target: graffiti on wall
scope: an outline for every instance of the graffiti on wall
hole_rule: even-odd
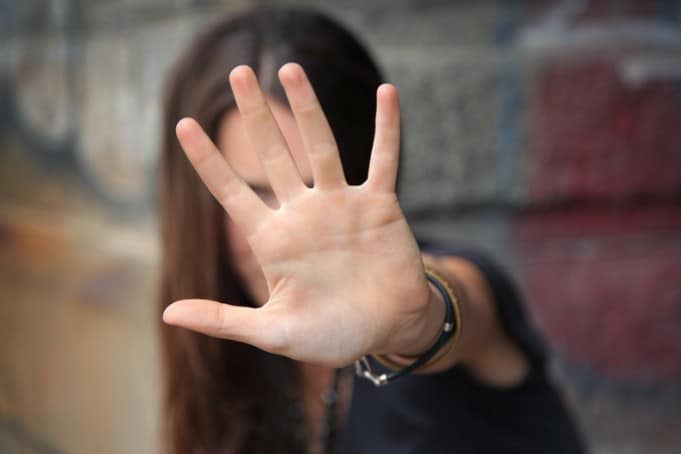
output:
[[[148,38],[154,34],[139,28],[131,29],[130,33],[90,33],[86,25],[83,8],[79,0],[64,0],[53,4],[51,8],[40,8],[39,2],[2,2],[3,23],[7,25],[1,33],[4,48],[0,56],[0,97],[3,107],[0,117],[0,142],[11,136],[40,168],[50,171],[66,172],[75,177],[101,202],[114,209],[133,211],[148,207],[154,182],[154,169],[158,146],[158,122],[163,75],[173,55],[170,47],[153,60],[145,58],[145,46],[151,46]]]
[[[681,70],[681,8],[677,2],[629,2],[618,6],[608,2],[566,1],[548,7],[534,24],[527,27],[517,38],[518,49],[542,60],[540,72],[531,90],[533,107],[528,198],[531,209],[514,217],[511,228],[524,267],[524,282],[536,313],[547,336],[566,358],[607,376],[631,379],[681,381],[681,258]]]

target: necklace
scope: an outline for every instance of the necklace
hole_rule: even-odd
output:
[[[322,393],[320,397],[324,406],[324,418],[322,424],[322,432],[320,436],[322,449],[322,454],[335,454],[338,429],[337,424],[337,416],[339,385],[343,373],[343,369],[335,369],[333,375],[331,385]]]
[[[343,424],[349,409],[351,394],[352,377],[354,377],[354,369],[348,367],[334,370],[329,384],[325,390],[319,394],[319,398],[323,406],[323,409],[320,427],[316,440],[314,451],[318,454],[337,454],[340,429]]]

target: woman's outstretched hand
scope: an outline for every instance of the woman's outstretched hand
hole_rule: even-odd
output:
[[[367,353],[391,353],[416,354],[427,349],[434,336],[433,321],[443,309],[431,303],[431,291],[425,278],[421,254],[400,208],[395,192],[399,148],[400,120],[397,91],[392,85],[382,85],[377,92],[376,130],[367,182],[358,187],[346,184],[334,137],[311,86],[299,64],[287,64],[281,68],[279,75],[297,123],[313,172],[314,185],[311,189],[304,184],[252,70],[246,66],[237,67],[230,75],[230,82],[245,126],[279,203],[279,208],[269,208],[232,169],[212,142],[193,119],[182,119],[177,126],[177,136],[190,161],[208,188],[245,235],[263,271],[269,290],[269,300],[260,308],[250,308],[203,300],[182,300],[169,305],[163,316],[165,322],[217,337],[248,343],[264,350],[302,361],[335,366],[346,365]]]

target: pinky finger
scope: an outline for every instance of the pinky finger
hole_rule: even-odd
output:
[[[180,143],[192,165],[216,200],[221,204],[236,223],[243,227],[246,234],[254,231],[259,223],[267,216],[269,210],[264,203],[233,170],[197,122],[190,118],[184,118],[177,124],[176,131]]]
[[[391,84],[382,84],[377,91],[377,105],[375,135],[372,149],[367,183],[369,187],[378,191],[391,192],[395,191],[399,160],[400,138],[400,116],[399,99],[397,89]]]

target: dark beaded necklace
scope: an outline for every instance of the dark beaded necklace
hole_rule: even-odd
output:
[[[338,429],[337,418],[337,412],[339,395],[339,384],[343,374],[343,369],[335,369],[333,376],[331,386],[322,394],[321,399],[325,406],[321,437],[321,444],[323,448],[323,454],[336,454]]]
[[[319,397],[324,406],[321,428],[318,437],[316,445],[321,448],[319,454],[336,454],[338,447],[339,422],[338,418],[339,414],[339,402],[341,393],[340,389],[342,385],[346,383],[352,371],[349,367],[344,369],[335,369],[329,386]],[[299,433],[304,444],[307,445],[309,431],[301,412],[300,424],[301,430]],[[309,454],[309,448],[304,451]]]

